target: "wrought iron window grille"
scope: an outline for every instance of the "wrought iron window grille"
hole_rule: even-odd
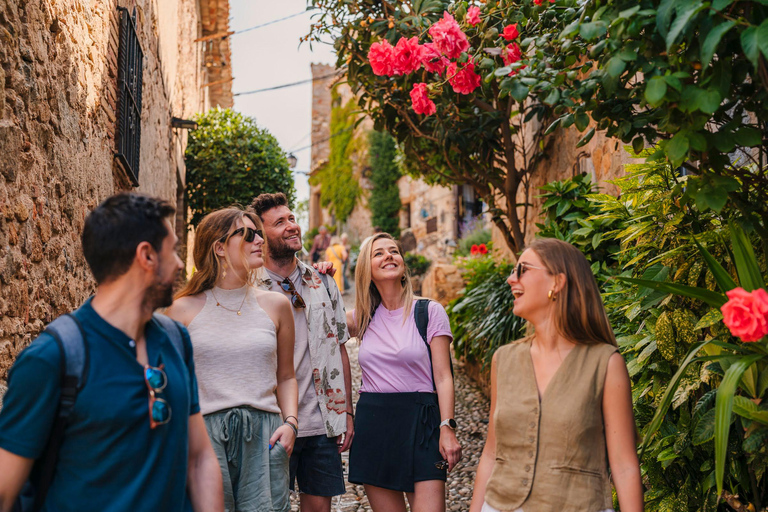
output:
[[[139,42],[136,27],[136,8],[131,15],[126,8],[118,7],[120,17],[118,63],[118,87],[117,146],[115,157],[125,170],[133,186],[138,186],[140,155],[141,131],[141,112],[143,65],[143,51]]]

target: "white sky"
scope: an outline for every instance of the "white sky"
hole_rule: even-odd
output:
[[[306,13],[296,17],[231,37],[233,73],[234,77],[233,92],[237,93],[311,79],[311,63],[334,64],[335,57],[330,46],[316,44],[311,51],[307,42],[299,46],[299,39],[308,33],[311,19],[310,14]],[[296,150],[310,145],[312,83],[301,85],[273,91],[235,97],[235,110],[255,118],[259,126],[265,128],[277,138],[282,148],[288,152],[293,151],[298,160],[295,170],[296,187],[299,200],[308,199],[309,193],[306,175],[300,173],[309,171],[311,149]],[[305,11],[307,0],[230,0],[231,11],[230,30],[238,31]]]

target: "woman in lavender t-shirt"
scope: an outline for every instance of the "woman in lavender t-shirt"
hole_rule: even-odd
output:
[[[350,452],[349,482],[363,484],[373,511],[406,512],[405,494],[412,510],[423,512],[444,512],[446,470],[451,471],[461,457],[461,448],[455,436],[454,403],[454,387],[450,364],[450,344],[452,336],[447,315],[439,303],[431,301],[428,306],[427,345],[419,332],[414,317],[416,301],[399,244],[389,234],[379,233],[365,240],[361,246],[355,273],[356,309],[346,315],[350,334],[360,340],[359,360],[362,371],[362,383],[355,421],[355,433]]]

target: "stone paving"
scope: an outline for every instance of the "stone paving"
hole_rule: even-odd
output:
[[[448,512],[467,511],[471,500],[474,477],[486,436],[489,406],[489,401],[464,373],[462,366],[454,361],[456,397],[456,419],[459,425],[457,436],[462,446],[463,457],[460,462],[448,476],[446,491],[446,508]],[[362,486],[347,482],[347,493],[334,499],[332,505],[332,512],[365,512],[372,511]],[[353,402],[357,401],[361,375],[357,357],[358,347],[356,342],[350,342],[347,346],[351,366],[353,387]],[[354,308],[352,293],[345,295],[345,304],[348,310]],[[346,480],[348,472],[348,451],[342,455]],[[298,511],[298,501],[294,496],[292,506],[292,511]]]

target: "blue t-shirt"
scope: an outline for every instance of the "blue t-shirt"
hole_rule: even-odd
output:
[[[185,362],[162,328],[153,320],[147,325],[145,333],[149,364],[156,367],[163,363],[168,385],[157,397],[167,400],[172,412],[170,422],[150,430],[149,411],[149,393],[132,339],[97,315],[89,299],[74,314],[82,326],[89,358],[85,385],[78,394],[60,451],[55,475],[47,496],[44,511],[76,511],[89,510],[131,512],[139,510],[164,511],[192,510],[186,492],[188,440],[188,416],[200,412],[191,343],[186,329],[181,328],[187,356]],[[51,336],[44,333],[31,343],[18,357],[9,374],[8,387],[0,417],[0,447],[19,456],[36,459],[42,455],[55,418],[60,396],[61,356],[57,345]]]

